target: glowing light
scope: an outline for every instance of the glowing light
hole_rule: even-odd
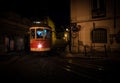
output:
[[[68,27],[67,29],[66,27],[66,31],[69,31]]]
[[[42,23],[39,21],[34,21],[33,23],[38,24]]]
[[[67,37],[67,34],[65,32],[64,36]]]
[[[38,44],[38,48],[42,48],[42,45],[40,44]]]

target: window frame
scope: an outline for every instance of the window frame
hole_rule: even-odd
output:
[[[91,0],[91,5],[92,7],[91,8],[92,18],[97,18],[106,17],[106,0]]]
[[[95,28],[97,29],[93,29],[91,32],[91,37],[92,43],[107,43],[107,30],[103,28]]]

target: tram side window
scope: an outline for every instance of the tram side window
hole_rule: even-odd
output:
[[[38,29],[36,30],[37,38],[43,38],[43,29]]]
[[[35,29],[31,29],[31,38],[35,38]]]

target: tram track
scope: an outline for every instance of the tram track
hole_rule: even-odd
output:
[[[102,66],[95,65],[93,64],[81,63],[77,63],[70,61],[66,60],[62,60],[62,59],[58,61],[63,64],[59,66],[61,67],[60,68],[64,69],[63,70],[73,74],[79,78],[80,77],[81,79],[81,77],[91,81],[99,82],[98,83],[103,81],[103,77],[104,69]]]
[[[90,69],[87,69],[87,70],[80,67],[79,68],[81,69],[71,67],[67,65],[68,66],[64,66],[63,69],[69,72],[74,74],[79,77],[82,77],[91,81],[92,79],[92,81],[101,82],[102,80],[98,77],[92,74],[94,74],[93,70],[91,74],[91,71],[87,71]]]

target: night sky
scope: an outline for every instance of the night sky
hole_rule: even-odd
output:
[[[17,13],[23,17],[26,17],[32,19],[30,18],[35,19],[33,18],[38,19],[44,16],[49,16],[54,22],[56,26],[57,27],[64,26],[68,24],[69,24],[70,18],[70,4],[69,0],[0,0],[0,7],[1,11],[12,11]]]

